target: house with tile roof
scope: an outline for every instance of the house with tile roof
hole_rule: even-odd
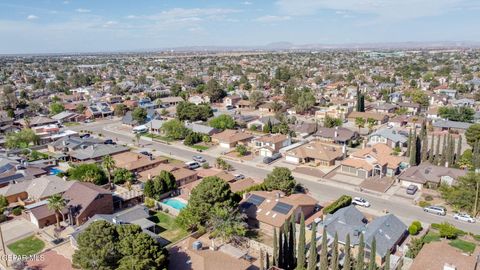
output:
[[[112,159],[113,159],[117,168],[122,168],[130,171],[134,173],[137,173],[151,169],[163,163],[167,163],[169,159],[161,157],[154,157],[156,158],[151,157],[141,154],[129,151],[125,151],[127,152],[123,152],[111,155]]]
[[[392,148],[384,144],[377,144],[357,151],[353,153],[341,163],[340,170],[343,173],[355,176],[364,179],[372,177],[393,176],[400,172],[400,166],[403,161],[401,157],[392,155],[393,151]]]
[[[279,152],[283,148],[289,146],[291,143],[291,139],[289,136],[281,134],[269,134],[253,139],[252,142],[253,146],[258,150],[261,156],[266,157],[270,157],[274,154]]]
[[[45,175],[38,178],[23,181],[19,182],[13,183],[0,189],[0,195],[5,196],[9,203],[14,203],[27,204],[40,201],[45,199],[55,194],[60,194],[64,192],[71,186],[73,182],[64,180],[57,176],[53,175]]]
[[[139,176],[138,179],[143,182],[145,182],[153,178],[158,175],[163,171],[171,172],[176,181],[178,188],[192,182],[196,181],[198,179],[198,175],[197,171],[192,170],[179,166],[171,164],[167,164],[163,163],[149,169],[139,172]]]
[[[377,130],[368,136],[368,145],[373,145],[379,143],[385,144],[388,146],[392,148],[399,147],[405,147],[407,146],[408,136],[410,134],[391,128],[384,128]]]
[[[311,141],[310,143],[304,144],[292,149],[285,152],[285,160],[290,163],[295,164],[311,164],[315,166],[331,166],[335,165],[335,161],[343,159],[346,153],[346,149],[338,146],[330,145],[317,141]]]
[[[441,186],[439,185],[443,183],[449,185],[455,184],[458,178],[466,175],[468,171],[429,164],[428,162],[424,162],[417,166],[413,166],[408,168],[399,175],[398,178],[402,186],[407,187],[411,185],[417,185],[420,189],[425,186],[432,187],[430,188]]]
[[[72,161],[76,162],[99,161],[106,156],[126,152],[131,150],[128,147],[120,145],[96,144],[94,144],[89,146],[74,150],[67,153]]]
[[[231,130],[227,129],[222,132],[212,135],[212,142],[217,144],[222,148],[230,149],[236,147],[237,144],[242,144],[246,145],[247,144],[252,140],[254,136],[252,134],[237,130]]]
[[[346,128],[340,127],[326,128],[328,127],[318,127],[316,131],[313,135],[313,137],[317,140],[318,140],[326,142],[331,142],[339,144],[348,144],[358,139],[359,138],[359,134],[355,131]]]

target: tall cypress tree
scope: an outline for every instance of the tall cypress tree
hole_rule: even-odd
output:
[[[415,128],[413,136],[411,139],[411,143],[412,143],[410,150],[410,162],[409,162],[411,166],[415,166],[418,164],[417,161],[417,133]]]
[[[300,222],[300,226],[299,237],[297,245],[298,249],[297,254],[297,265],[296,269],[299,270],[303,270],[305,265],[305,247],[306,243],[305,234],[305,222],[303,212],[301,212]]]
[[[335,235],[332,250],[331,266],[331,270],[338,270],[339,268],[339,261],[338,244],[338,236],[336,232]]]
[[[425,135],[422,137],[421,152],[421,161],[424,162],[428,160],[428,137],[429,136]]]
[[[462,136],[460,135],[458,140],[457,143],[457,147],[455,159],[455,163],[457,163],[459,160],[462,154]]]
[[[320,270],[328,270],[328,241],[327,236],[326,229],[324,228],[322,236],[322,240],[320,256]]]
[[[283,242],[283,233],[281,229],[279,233],[278,248],[279,251],[278,256],[278,265],[280,268],[284,268],[284,258],[285,258]]]
[[[441,137],[439,134],[437,137],[437,141],[435,151],[435,158],[434,165],[437,165],[437,167],[440,163],[440,149]]]
[[[365,263],[364,260],[365,253],[364,255],[364,250],[365,246],[363,233],[360,234],[359,247],[356,261],[356,265],[355,270],[364,270],[365,266],[364,268]]]
[[[292,236],[290,240],[289,246],[291,249],[292,258],[292,262],[296,265],[296,253],[297,249],[296,244],[296,224],[295,215],[292,215],[291,217],[290,224],[291,228],[290,229]]]
[[[289,233],[290,235],[289,227],[290,229],[289,223],[287,220],[286,223],[284,225],[284,235],[283,239],[284,243],[283,248],[284,256],[283,267],[286,269],[290,269],[291,263],[290,259],[291,257],[289,245]]]
[[[310,244],[309,253],[308,266],[308,270],[316,270],[317,261],[317,257],[316,238],[316,224],[314,221],[312,224],[312,228],[311,232],[312,232]]]
[[[376,241],[375,237],[374,237],[371,243],[370,253],[369,264],[368,270],[375,270],[377,269],[376,260]]]
[[[447,153],[447,137],[445,134],[443,137],[443,143],[442,152],[440,158],[439,166],[445,166]]]
[[[387,251],[386,258],[385,256],[385,261],[383,270],[390,270],[390,251]]]
[[[343,270],[351,270],[351,263],[352,265],[351,258],[351,253],[350,248],[351,250],[350,243],[350,234],[347,234],[346,238],[345,247],[345,251],[344,249],[345,255],[344,263],[343,268]]]
[[[407,143],[407,145],[406,156],[410,157],[411,148],[412,144],[412,130],[410,129],[408,138]]]
[[[266,256],[266,268],[267,270],[270,269],[270,261],[269,254],[267,251]]]
[[[274,228],[273,243],[273,253],[272,257],[273,257],[272,265],[274,266],[278,266],[278,250],[277,235],[276,228]]]
[[[265,270],[264,258],[264,254],[263,249],[260,249],[260,259],[259,263],[260,265],[259,269],[261,270]]]
[[[288,243],[289,265],[289,269],[294,269],[296,265],[295,262],[295,245],[294,241],[295,237],[294,224],[291,222],[289,222],[289,234]]]
[[[455,140],[453,136],[451,136],[449,147],[449,167],[453,167],[455,159]]]
[[[429,154],[429,162],[432,164],[434,164],[434,137],[436,137],[432,134],[431,138],[431,142]]]

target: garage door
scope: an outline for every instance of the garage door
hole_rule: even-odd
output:
[[[365,179],[366,177],[366,171],[362,170],[357,170],[357,175],[361,178]]]

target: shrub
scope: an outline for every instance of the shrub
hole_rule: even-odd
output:
[[[449,223],[445,222],[441,224],[440,225],[439,229],[440,237],[443,237],[447,239],[455,239],[459,235],[459,231],[456,227]]]
[[[410,235],[417,235],[419,230],[418,230],[417,226],[416,226],[413,224],[412,224],[408,227],[408,231]]]
[[[419,206],[423,208],[432,205],[428,202],[424,201],[420,201],[418,204]]]
[[[208,162],[206,162],[202,164],[202,168],[205,169],[211,168],[210,167],[210,166]]]
[[[426,195],[425,197],[425,201],[432,201],[433,199],[434,198],[430,195]]]
[[[431,226],[432,229],[439,230],[441,226],[440,224],[436,223],[432,223]]]
[[[417,227],[418,231],[421,231],[423,228],[420,221],[413,221],[412,224],[413,225]]]
[[[16,209],[15,207],[12,211],[12,214],[16,216],[17,216],[21,215],[22,211],[22,209],[18,207]]]
[[[480,241],[480,234],[475,234],[471,236],[477,241]]]
[[[146,197],[144,202],[145,206],[149,208],[150,209],[154,208],[155,206],[155,200],[154,200],[151,198]]]
[[[342,195],[341,197],[331,204],[324,208],[324,214],[332,214],[336,212],[338,210],[351,204],[352,200],[352,197],[347,195]]]
[[[3,214],[0,214],[0,223],[5,222],[7,220],[7,216]]]

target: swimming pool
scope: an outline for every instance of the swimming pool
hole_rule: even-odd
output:
[[[169,206],[174,208],[175,209],[180,210],[186,207],[188,205],[182,201],[172,198],[171,199],[167,199],[163,201],[163,203]]]
[[[63,171],[57,168],[50,168],[49,170],[49,174],[52,175],[58,175],[59,173],[63,173]]]

